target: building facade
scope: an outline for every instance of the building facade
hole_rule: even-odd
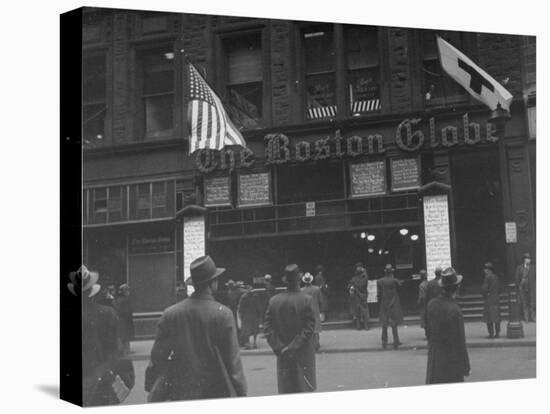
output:
[[[364,263],[372,279],[379,277],[385,263],[393,264],[402,283],[405,308],[415,309],[418,270],[427,266],[425,195],[444,194],[447,199],[451,262],[464,276],[464,290],[475,292],[482,279],[482,263],[492,260],[507,279],[525,251],[535,254],[535,37],[386,27],[105,9],[83,9],[84,260],[89,267],[100,272],[103,282],[132,285],[136,317],[143,332],[149,332],[160,312],[174,301],[176,281],[183,280],[183,232],[181,210],[190,203],[206,206],[206,251],[227,269],[227,278],[250,282],[268,272],[279,283],[284,265],[294,261],[309,273],[322,263],[329,288],[329,303],[334,315],[346,309],[346,286],[358,261]],[[185,67],[192,62],[223,101],[232,121],[241,129],[248,149],[229,147],[220,152],[201,151],[188,156],[187,81]],[[487,121],[492,113],[472,98],[440,68],[435,40],[436,33],[449,41],[504,85],[515,96],[504,134]]]

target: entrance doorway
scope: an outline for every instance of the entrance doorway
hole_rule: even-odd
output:
[[[451,156],[452,168],[452,182],[454,202],[455,232],[456,241],[455,254],[457,271],[461,273],[464,277],[463,287],[465,292],[478,292],[483,281],[483,266],[485,262],[492,261],[499,275],[504,274],[505,258],[505,244],[504,223],[502,207],[503,200],[500,176],[498,151],[494,150],[488,150],[479,152],[458,153]]]

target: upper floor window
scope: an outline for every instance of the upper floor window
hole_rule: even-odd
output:
[[[254,32],[244,35],[226,37],[223,41],[223,47],[227,69],[225,82],[226,90],[227,109],[231,118],[237,127],[248,129],[259,128],[262,123],[263,101],[263,64],[262,41],[260,32]]]
[[[101,141],[104,137],[106,108],[106,63],[105,56],[99,56],[88,57],[83,60],[83,87],[82,91],[83,95],[83,135],[84,143],[89,144],[93,144]]]
[[[436,39],[437,34],[458,49],[467,54],[466,47],[466,43],[464,37],[465,33],[457,32],[438,32],[430,30],[421,30],[420,36],[422,55],[422,66],[424,85],[424,94],[426,105],[441,105],[454,103],[466,99],[466,91],[453,79],[445,73],[441,67]]]
[[[337,116],[355,116],[381,111],[380,88],[380,68],[378,40],[378,28],[369,26],[321,24],[322,25],[308,25],[300,31],[303,60],[303,72],[305,95],[306,119],[313,119],[333,118]],[[344,108],[338,107],[344,103]]]
[[[302,31],[303,40],[304,72],[304,76],[306,95],[306,118],[311,119],[328,118],[335,117],[337,110],[336,83],[336,72],[335,43],[333,25],[321,25],[308,27]]]
[[[141,87],[143,111],[144,129],[144,134],[146,138],[153,138],[170,135],[173,131],[174,123],[174,54],[171,47],[167,47],[145,51],[139,54],[139,58],[141,65]]]
[[[381,110],[380,99],[380,68],[378,48],[378,29],[374,27],[364,26],[345,26],[344,35],[346,49],[347,79],[350,109],[352,115],[359,115],[363,113],[374,112]]]

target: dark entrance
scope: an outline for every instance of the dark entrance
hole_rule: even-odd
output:
[[[500,176],[498,152],[492,150],[452,154],[452,175],[456,237],[455,253],[457,270],[465,276],[463,284],[465,292],[478,292],[483,280],[483,266],[485,262],[490,261],[495,265],[498,273],[502,275],[505,265],[505,245],[504,222],[502,208],[503,199]]]

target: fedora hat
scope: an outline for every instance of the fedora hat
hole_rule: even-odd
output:
[[[272,276],[270,274],[266,274],[264,277],[264,280],[268,281],[272,281]]]
[[[225,285],[228,287],[233,287],[235,286],[235,282],[234,281],[230,279],[230,280],[227,281]]]
[[[287,282],[290,279],[298,280],[300,277],[300,270],[297,264],[290,264],[285,267],[285,275]]]
[[[392,266],[391,264],[386,264],[384,270],[385,273],[393,273],[395,270]]]
[[[455,270],[451,267],[450,267],[446,269],[441,273],[441,277],[438,281],[439,285],[443,287],[451,286],[460,284],[463,278],[462,275],[458,275]]]
[[[97,272],[89,271],[83,264],[78,271],[74,272],[70,272],[69,277],[71,281],[67,286],[70,292],[75,296],[82,294],[87,293],[88,297],[93,297],[101,290],[101,286],[97,283],[99,276]]]
[[[225,272],[225,268],[217,268],[214,262],[210,256],[203,256],[194,260],[190,265],[191,280],[192,280],[194,286],[200,285],[208,282],[218,277]]]
[[[302,277],[302,282],[308,284],[312,283],[313,279],[314,279],[312,275],[308,272],[306,272]]]
[[[531,256],[529,252],[525,252],[527,253],[524,253],[522,257],[523,259],[527,258],[531,259]]]
[[[489,269],[494,270],[494,267],[492,262],[486,262],[484,265],[484,269]]]

